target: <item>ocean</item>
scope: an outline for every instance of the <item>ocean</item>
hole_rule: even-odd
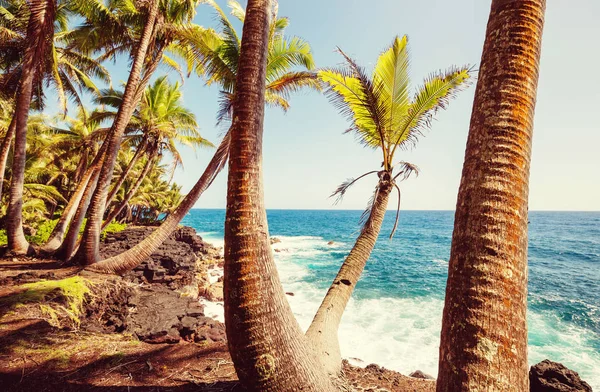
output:
[[[454,215],[453,211],[401,211],[398,231],[391,241],[388,237],[392,228],[395,212],[389,211],[386,216],[379,239],[342,320],[340,342],[343,357],[362,365],[373,363],[407,374],[418,369],[436,377],[442,312]],[[546,359],[560,362],[575,371],[596,390],[600,390],[600,212],[529,212],[529,294],[528,305],[529,341],[529,363],[534,364]],[[326,291],[358,234],[361,211],[315,210],[269,210],[268,215],[270,235],[282,241],[274,245],[276,262],[285,292],[295,293],[287,298],[301,326],[307,328]],[[193,227],[206,241],[222,247],[225,210],[196,210],[191,211],[181,223]]]

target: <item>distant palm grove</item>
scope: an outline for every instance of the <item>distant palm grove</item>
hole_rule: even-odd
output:
[[[223,9],[213,0],[0,0],[0,243],[9,257],[37,256],[57,259],[99,274],[125,274],[147,259],[173,232],[221,171],[228,166],[224,261],[225,320],[229,350],[240,382],[250,391],[347,391],[337,333],[346,306],[376,244],[391,195],[396,194],[400,211],[401,182],[419,170],[401,156],[434,127],[435,114],[451,105],[451,100],[478,79],[457,205],[442,328],[437,391],[528,391],[526,304],[527,270],[527,203],[529,166],[545,0],[493,0],[481,63],[431,73],[424,81],[410,80],[408,36],[384,37],[376,44],[383,50],[369,70],[338,48],[342,65],[333,68],[315,64],[309,41],[286,35],[289,19],[278,14],[277,0],[248,0],[246,7],[234,0]],[[333,193],[341,200],[353,184],[370,175],[378,179],[354,247],[344,260],[307,332],[301,330],[288,304],[277,274],[269,241],[262,189],[262,135],[265,105],[287,112],[292,104],[292,96],[303,89],[323,93],[348,122],[348,130],[359,143],[380,153],[382,163],[341,184]],[[226,130],[220,141],[204,139],[192,109],[182,98],[181,83],[212,85],[219,87],[219,108],[214,120]],[[149,237],[122,253],[103,260],[98,249],[104,233],[121,230],[127,225],[156,225]],[[192,189],[185,196],[172,180],[175,169],[183,165],[181,149],[200,150],[213,156]],[[117,81],[105,66],[114,60],[129,70],[126,81]],[[193,22],[199,5],[216,18],[213,26],[201,26]],[[236,31],[234,24],[243,24],[243,31]]]

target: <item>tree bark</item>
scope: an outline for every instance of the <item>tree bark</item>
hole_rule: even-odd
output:
[[[526,313],[527,303],[527,228],[529,175],[534,113],[545,6],[545,0],[493,0],[481,62],[456,210],[442,327],[437,391],[528,391],[527,334]]]
[[[103,157],[96,165],[91,167],[92,171],[92,175],[84,189],[83,194],[79,203],[75,214],[69,226],[69,229],[62,243],[57,251],[57,255],[65,261],[69,262],[74,257],[78,247],[78,238],[80,229],[84,221],[92,197],[97,185],[98,179],[100,175],[100,170],[104,161]]]
[[[154,164],[156,157],[155,153],[148,158],[146,163],[142,171],[138,177],[135,183],[126,195],[124,199],[112,210],[108,217],[104,221],[101,227],[102,232],[106,227],[122,210],[126,206],[129,201],[135,194],[145,178]]]
[[[262,139],[266,66],[271,1],[267,0],[249,0],[243,31],[240,58],[236,83],[236,96],[231,134],[225,237],[224,295],[225,299],[225,319],[229,350],[240,381],[250,391],[314,391],[325,392],[335,390],[294,317],[286,298],[278,276],[270,246],[266,216],[263,200],[261,162],[262,158]]]
[[[73,194],[64,209],[62,214],[46,244],[42,248],[43,252],[51,254],[57,251],[61,246],[70,223],[78,208],[85,193],[88,188],[88,184],[94,176],[94,172],[100,170],[101,162],[104,158],[104,154],[106,149],[106,144],[103,144],[98,151],[96,156],[78,184]]]
[[[7,162],[12,142],[14,138],[16,129],[16,120],[14,116],[8,128],[0,149],[0,201],[2,198],[2,193],[4,181],[5,171],[6,173]]]
[[[212,183],[227,161],[230,137],[227,133],[204,172],[198,181],[178,206],[165,220],[158,229],[149,236],[132,248],[118,255],[96,263],[87,267],[86,269],[101,273],[112,274],[123,274],[135,268],[151,255],[173,232],[177,227],[181,221],[198,200],[201,195]],[[135,215],[133,223],[136,224],[143,210],[141,207],[136,207]]]
[[[352,249],[342,265],[319,308],[306,334],[307,338],[313,345],[326,371],[333,375],[340,375],[342,368],[342,362],[339,344],[338,332],[341,319],[353,291],[363,271],[375,245],[384,219],[388,204],[389,196],[393,188],[391,177],[388,172],[383,171],[379,182],[376,196],[371,212],[363,230],[357,239]]]
[[[89,207],[88,218],[78,253],[82,263],[88,265],[92,264],[99,260],[99,243],[103,218],[108,192],[118,152],[125,129],[137,104],[135,100],[138,94],[142,70],[151,41],[155,38],[154,26],[158,13],[159,0],[151,0],[149,7],[148,16],[136,52],[133,63],[118,112],[110,133],[105,161],[100,173],[96,188]]]
[[[26,159],[26,140],[28,116],[32,98],[33,84],[41,63],[45,61],[49,40],[52,39],[54,16],[56,11],[54,0],[32,0],[30,4],[30,16],[27,31],[27,39],[28,45],[25,51],[22,66],[22,72],[16,94],[15,101],[15,141],[13,153],[13,161],[9,203],[7,211],[7,224],[8,252],[17,255],[23,255],[33,250],[23,234],[22,219],[23,191]]]

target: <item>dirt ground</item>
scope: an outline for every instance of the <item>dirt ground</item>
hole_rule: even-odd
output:
[[[236,374],[225,343],[207,343],[150,344],[138,341],[135,337],[116,333],[110,334],[94,333],[73,329],[62,329],[52,325],[40,315],[36,304],[0,307],[0,390],[7,391],[237,391],[244,391],[237,381]],[[78,269],[73,267],[65,268],[53,260],[0,258],[0,302],[22,291],[20,284],[42,279],[61,279],[77,273]],[[345,373],[350,383],[359,391],[394,391],[429,392],[435,389],[435,382],[411,378],[370,364],[365,370],[345,364]]]

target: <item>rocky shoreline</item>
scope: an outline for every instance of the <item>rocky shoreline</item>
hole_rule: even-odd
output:
[[[109,365],[122,370],[105,372],[102,367],[93,366],[85,359],[76,359],[79,353],[67,351],[73,374],[84,370],[91,385],[100,382],[119,386],[132,375],[126,364],[143,362],[147,365],[136,367],[139,378],[134,385],[198,385],[199,376],[209,391],[228,390],[232,387],[239,388],[227,349],[225,327],[223,323],[223,251],[207,243],[191,227],[180,227],[151,257],[123,277],[81,273],[89,282],[92,291],[85,303],[80,322],[74,330],[89,335],[88,356],[100,360],[109,354]],[[0,355],[8,358],[0,368],[0,379],[19,386],[15,390],[28,390],[51,381],[61,388],[76,387],[82,376],[67,380],[56,380],[54,364],[47,368],[43,360],[58,350],[52,346],[40,351],[38,347],[48,345],[45,336],[59,336],[65,347],[81,345],[80,339],[61,326],[58,330],[40,311],[42,305],[33,304],[0,321],[0,335],[11,336],[12,343],[0,350]],[[435,391],[435,379],[418,370],[406,375],[355,359],[350,361],[344,360],[344,374],[355,391],[398,391],[431,392]],[[0,298],[19,291],[23,283],[38,282],[42,279],[55,280],[76,276],[80,269],[76,266],[64,267],[54,260],[31,259],[0,259]],[[573,371],[558,363],[546,360],[532,367],[530,373],[531,392],[591,392],[592,388]],[[153,227],[129,227],[124,231],[107,235],[101,245],[101,256],[108,257],[133,247],[153,231]],[[24,339],[19,333],[22,324],[32,322],[45,332],[35,332],[41,339],[31,348],[23,349]],[[24,383],[22,379],[28,365],[28,372],[44,372],[46,381],[33,378]],[[25,352],[30,360],[14,359],[15,352]],[[272,238],[273,249],[280,249],[277,238]],[[132,358],[122,366],[124,352]],[[223,389],[212,389],[218,383]],[[147,384],[149,377],[156,384]],[[174,363],[170,355],[178,357]],[[182,359],[195,357],[193,361]],[[51,297],[44,300],[57,301]],[[121,343],[112,343],[115,338]],[[153,364],[162,364],[158,369]]]
[[[176,343],[182,340],[197,342],[215,342],[222,343],[226,341],[225,329],[222,318],[223,284],[222,280],[223,258],[221,249],[203,241],[192,227],[181,227],[147,260],[122,278],[126,281],[141,286],[137,293],[129,295],[123,303],[129,310],[126,317],[111,315],[119,320],[112,324],[114,332],[127,331],[136,335],[140,340],[150,343]],[[547,360],[531,367],[530,374],[531,392],[592,391],[591,387],[574,372],[561,364]],[[132,247],[152,232],[152,227],[132,227],[123,232],[107,236],[101,249],[102,256],[109,257]],[[345,360],[345,372],[361,378],[369,377],[381,380],[396,379],[389,387],[399,386],[398,378],[407,379],[402,375],[373,364],[358,368]],[[434,377],[416,369],[408,378],[433,384]],[[281,241],[272,237],[271,244],[276,244]]]

